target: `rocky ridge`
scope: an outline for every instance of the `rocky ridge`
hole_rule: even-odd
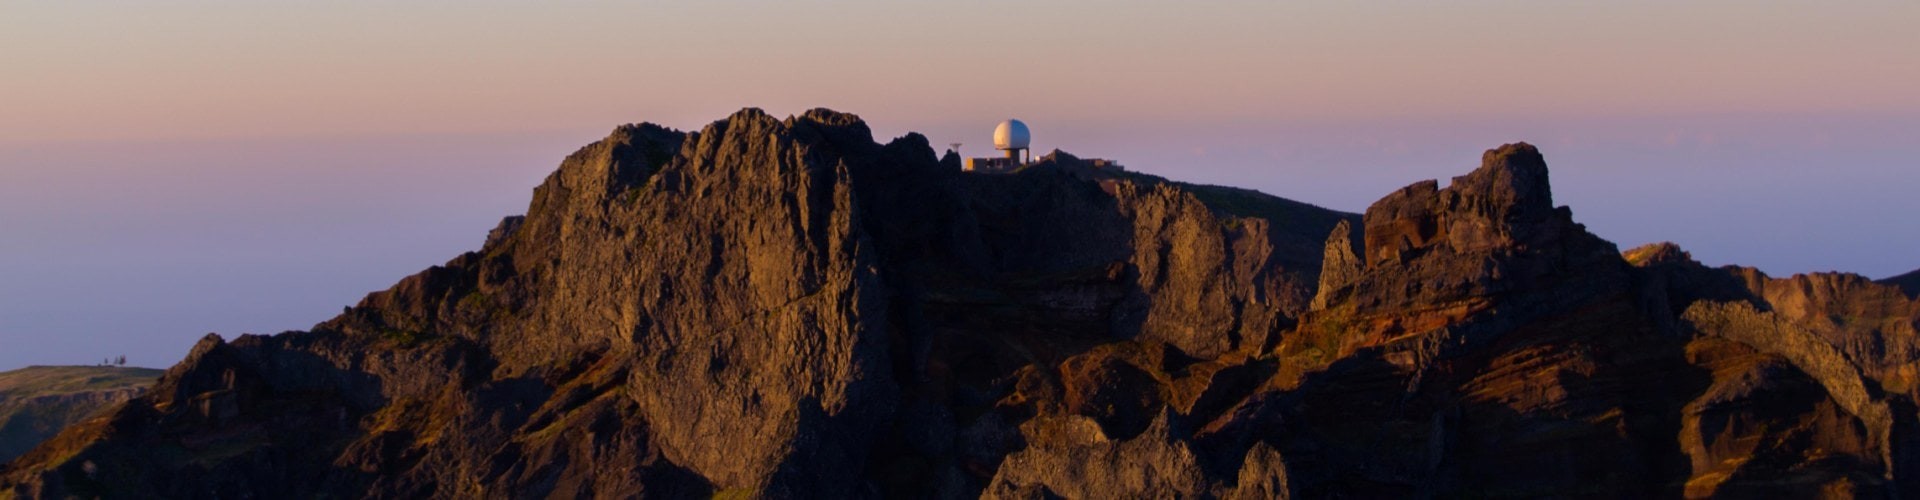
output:
[[[1508,496],[1900,496],[1914,471],[1914,298],[1851,274],[1770,278],[1746,268],[1705,268],[1670,243],[1621,252],[1553,203],[1546,160],[1530,144],[1503,145],[1445,188],[1429,180],[1396,191],[1355,216],[1238,189],[1185,184],[1103,167],[1059,152],[1010,175],[966,174],[913,133],[880,145],[856,116],[819,109],[781,120],[750,108],[695,132],[629,125],[569,156],[536,191],[526,216],[505,219],[479,250],[403,280],[307,332],[205,339],[149,393],[63,434],[0,471],[0,489],[29,497],[153,494],[204,497],[347,495],[427,497],[803,497],[1192,498]]]

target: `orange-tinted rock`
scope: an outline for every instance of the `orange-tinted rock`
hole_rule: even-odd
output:
[[[1782,357],[1756,352],[1747,346],[1716,339],[1698,339],[1687,346],[1688,361],[1711,376],[1711,385],[1683,409],[1683,422],[1678,442],[1689,457],[1690,474],[1684,492],[1689,498],[1771,496],[1849,498],[1884,490],[1884,478],[1868,472],[1879,459],[1880,447],[1857,419],[1829,396],[1820,383],[1806,376]]]
[[[1251,498],[1300,497],[1632,497],[1901,494],[1920,450],[1910,392],[1910,298],[1854,277],[1818,275],[1777,281],[1749,271],[1700,267],[1674,244],[1619,252],[1553,204],[1546,162],[1530,144],[1502,145],[1445,188],[1430,180],[1388,195],[1357,217],[1234,188],[1189,185],[1103,167],[1059,153],[1004,176],[962,173],[914,134],[879,145],[857,117],[820,109],[783,120],[746,109],[695,133],[629,125],[571,155],[536,191],[525,219],[506,219],[480,250],[411,276],[308,332],[204,340],[148,394],[64,433],[0,471],[0,490],[22,496],[789,497]]]
[[[312,331],[204,342],[145,398],[0,474],[0,487],[30,494],[174,495],[210,491],[274,495],[486,496],[503,491],[570,496],[656,492],[846,497],[881,490],[904,496],[982,492],[1005,454],[1022,445],[1018,424],[1070,408],[1136,433],[1161,406],[1159,380],[1104,361],[1062,383],[1059,364],[1102,343],[1143,342],[1183,358],[1260,350],[1305,309],[1317,278],[1322,236],[1351,215],[1230,188],[1188,185],[1096,166],[1060,153],[1010,176],[965,174],[937,160],[924,138],[913,134],[879,145],[858,117],[820,109],[781,120],[749,108],[693,133],[646,125],[624,126],[569,156],[537,190],[526,216],[505,219],[481,249],[397,282]],[[109,482],[68,481],[90,462],[146,471]],[[1186,401],[1200,400],[1208,379],[1188,377]],[[189,442],[185,459],[168,446]]]

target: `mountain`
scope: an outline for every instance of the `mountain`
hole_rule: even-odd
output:
[[[1752,269],[1703,267],[1672,243],[1619,251],[1553,203],[1546,160],[1530,144],[1501,145],[1447,186],[1426,180],[1391,193],[1359,215],[1337,212],[1241,189],[1178,183],[1057,152],[1011,174],[968,174],[914,133],[879,145],[858,117],[821,109],[781,120],[749,108],[692,133],[632,124],[572,154],[535,191],[527,215],[505,218],[481,249],[409,277],[306,332],[205,338],[147,394],[70,429],[0,471],[0,489],[21,496],[727,497],[1268,498],[1484,496],[1893,497],[1915,490],[1914,350],[1917,302],[1895,288],[1843,273],[1771,278]]]
[[[138,396],[159,377],[162,371],[153,369],[104,366],[33,366],[0,373],[0,464],[9,461],[51,437],[65,427],[86,418],[98,411]]]

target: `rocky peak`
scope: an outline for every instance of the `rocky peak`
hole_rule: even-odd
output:
[[[1328,238],[1323,252],[1321,272],[1319,278],[1318,291],[1310,307],[1315,310],[1324,309],[1330,296],[1329,292],[1358,279],[1364,268],[1364,263],[1353,252],[1353,240],[1349,223],[1343,220],[1337,224]]]
[[[1643,267],[1667,264],[1697,263],[1693,259],[1690,253],[1684,250],[1678,245],[1671,242],[1661,242],[1643,245],[1629,250],[1623,253],[1623,257],[1632,265]]]
[[[811,123],[830,128],[838,128],[856,131],[871,141],[871,131],[862,118],[854,114],[841,112],[822,107],[810,109],[800,115],[789,118],[786,122],[789,127],[802,122]]]
[[[1570,214],[1554,210],[1546,164],[1537,149],[1527,143],[1516,143],[1485,151],[1482,165],[1471,173],[1454,178],[1451,185],[1443,189],[1434,181],[1424,181],[1410,185],[1374,203],[1365,214],[1365,254],[1368,264],[1400,259],[1436,246],[1444,246],[1457,254],[1507,248],[1557,237],[1554,230],[1571,223]]]
[[[1443,189],[1433,180],[1415,183],[1392,193],[1371,205],[1364,216],[1362,272],[1323,267],[1322,295],[1327,303],[1346,301],[1364,308],[1428,307],[1447,302],[1555,284],[1556,277],[1590,277],[1606,275],[1605,281],[1625,282],[1616,248],[1573,222],[1570,209],[1553,207],[1547,167],[1536,147],[1517,142],[1486,151],[1482,165]],[[1584,266],[1599,266],[1603,274],[1585,272]],[[1342,260],[1328,258],[1323,265],[1340,266]],[[1366,296],[1365,300],[1347,301],[1342,295]],[[1353,275],[1352,283],[1341,283],[1340,276]],[[1334,234],[1328,245],[1338,245],[1340,238]],[[1328,249],[1328,256],[1339,254],[1337,247]]]
[[[1511,221],[1538,221],[1550,218],[1554,209],[1547,165],[1537,148],[1524,142],[1501,145],[1482,154],[1482,166],[1467,175],[1455,177],[1449,190],[1460,195],[1460,204],[1479,210],[1496,220]]]
[[[855,496],[878,483],[899,484],[904,496],[981,491],[1008,450],[956,432],[1016,433],[1023,416],[994,409],[1018,369],[1051,374],[1060,363],[1097,345],[1124,342],[1167,347],[1169,359],[1210,358],[1269,347],[1311,296],[1324,233],[1353,216],[1249,191],[1185,184],[1093,165],[1061,152],[1011,175],[971,175],[937,159],[925,136],[912,133],[880,145],[860,117],[819,108],[782,119],[749,107],[690,133],[645,123],[623,126],[573,153],[537,188],[525,216],[504,219],[482,248],[405,279],[308,332],[207,340],[112,425],[170,424],[100,453],[169,470],[183,465],[144,453],[147,444],[181,436],[221,441],[224,427],[254,429],[234,443],[274,442],[299,451],[290,464],[235,457],[220,480],[272,494],[339,489],[418,497],[423,485],[550,491],[557,496],[665,485],[701,495],[745,491],[761,496]],[[126,482],[106,491],[190,491],[198,486],[166,476]],[[345,462],[380,474],[261,479]],[[1099,405],[1065,405],[1071,412],[1100,414]],[[1132,377],[1131,386],[1160,384],[1158,377]],[[474,489],[439,492],[451,496],[488,496]]]
[[[1546,167],[1535,147],[1517,143],[1487,151],[1479,168],[1442,187],[1435,180],[1415,183],[1381,198],[1365,214],[1361,262],[1352,262],[1343,227],[1328,236],[1319,289],[1311,309],[1277,349],[1283,368],[1276,384],[1296,386],[1304,401],[1356,401],[1371,398],[1393,408],[1372,424],[1350,424],[1373,409],[1303,407],[1283,420],[1301,437],[1355,432],[1368,444],[1346,453],[1376,455],[1384,442],[1406,439],[1399,447],[1439,462],[1355,460],[1316,446],[1282,447],[1289,460],[1329,460],[1331,470],[1363,470],[1365,485],[1450,474],[1445,462],[1478,463],[1457,470],[1482,470],[1459,478],[1466,492],[1533,497],[1553,488],[1499,493],[1472,483],[1493,471],[1524,471],[1486,484],[1516,483],[1606,487],[1578,475],[1556,477],[1551,469],[1645,467],[1623,465],[1651,457],[1604,446],[1520,447],[1508,431],[1533,425],[1565,430],[1570,422],[1588,422],[1592,437],[1619,433],[1604,440],[1671,439],[1672,429],[1684,427],[1703,436],[1684,436],[1680,443],[1695,464],[1696,481],[1687,482],[1687,494],[1740,491],[1739,488],[1767,488],[1760,475],[1787,475],[1752,465],[1756,479],[1721,480],[1726,457],[1758,456],[1759,452],[1727,451],[1699,444],[1733,441],[1716,433],[1782,440],[1783,455],[1833,453],[1859,461],[1834,470],[1864,472],[1863,479],[1832,480],[1833,470],[1793,465],[1796,483],[1859,481],[1861,491],[1873,492],[1885,476],[1883,450],[1891,450],[1888,406],[1868,398],[1876,389],[1863,384],[1857,371],[1888,374],[1880,384],[1888,393],[1913,390],[1899,367],[1915,359],[1899,340],[1912,319],[1905,306],[1862,291],[1861,280],[1845,277],[1809,276],[1787,282],[1743,275],[1738,269],[1706,269],[1679,247],[1666,242],[1629,250],[1623,257],[1613,245],[1573,223],[1570,209],[1553,206]],[[1744,398],[1773,405],[1794,387],[1813,386],[1813,409],[1772,410],[1843,430],[1813,438],[1827,450],[1795,448],[1797,445],[1768,433],[1730,432],[1707,423],[1732,421],[1718,413],[1750,403],[1718,405],[1718,401]],[[1774,363],[1766,375],[1724,376],[1733,371],[1704,360],[1729,360],[1726,365]],[[1607,421],[1619,414],[1671,405],[1689,413],[1644,413],[1640,423]],[[1438,450],[1478,448],[1487,454],[1464,459]],[[1326,492],[1296,470],[1289,472],[1309,491]],[[1665,400],[1668,385],[1696,384]],[[1804,314],[1767,312],[1768,307],[1802,310]],[[1481,433],[1506,436],[1479,442]]]

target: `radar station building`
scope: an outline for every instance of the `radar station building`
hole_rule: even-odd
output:
[[[1028,167],[1062,168],[1083,174],[1108,175],[1126,171],[1123,166],[1110,160],[1091,158],[1082,159],[1058,150],[1036,158],[1030,152],[1030,132],[1026,124],[1016,119],[1010,119],[999,123],[994,132],[994,146],[1002,155],[993,157],[965,158],[961,164],[964,172],[997,174],[1012,173]],[[953,149],[957,154],[960,144],[954,143]]]
[[[1029,151],[1031,135],[1027,125],[1017,119],[1010,119],[998,124],[993,135],[995,148],[1003,153],[1001,157],[967,158],[963,164],[963,170],[971,172],[1011,172],[1027,164],[1030,159]]]

